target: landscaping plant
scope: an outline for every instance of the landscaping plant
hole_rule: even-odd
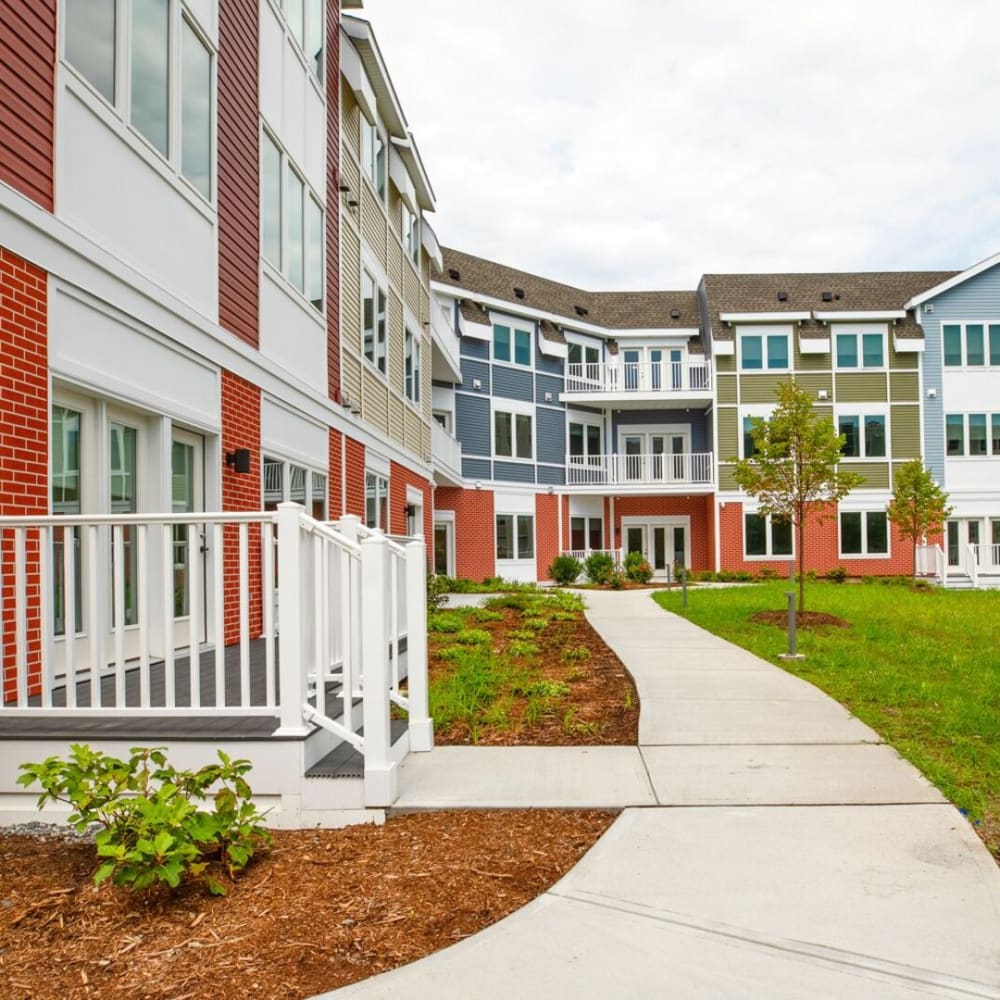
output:
[[[613,557],[609,553],[599,552],[594,552],[584,560],[584,571],[591,582],[598,585],[605,585],[610,583],[615,572],[615,565]]]
[[[571,585],[577,580],[583,569],[583,565],[577,558],[563,553],[554,559],[549,568],[549,576],[559,585]]]
[[[271,840],[262,824],[263,816],[251,801],[251,789],[244,777],[252,768],[248,760],[233,760],[219,749],[219,762],[193,771],[178,770],[168,763],[162,748],[133,748],[127,762],[76,743],[67,759],[53,756],[38,764],[22,764],[18,783],[26,788],[37,782],[44,788],[37,802],[40,809],[52,800],[67,803],[74,809],[67,820],[79,833],[99,825],[95,840],[98,856],[104,860],[93,877],[96,886],[110,877],[113,883],[141,890],[162,882],[175,889],[186,875],[201,880],[210,893],[224,895],[227,887],[207,871],[210,861],[218,861],[232,876],[246,867],[257,851]],[[202,807],[211,796],[212,807]]]
[[[626,578],[630,581],[644,584],[649,582],[653,575],[653,569],[643,554],[637,551],[632,551],[627,554],[624,560],[624,570]]]

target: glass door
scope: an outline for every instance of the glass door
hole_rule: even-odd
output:
[[[663,480],[665,471],[664,466],[665,439],[663,435],[654,434],[650,436],[650,449],[651,477],[653,481],[658,482]]]
[[[673,560],[675,566],[687,566],[686,545],[686,529],[682,526],[675,526],[672,528],[673,536]]]
[[[198,588],[197,603],[201,618],[200,641],[207,641],[206,588],[205,559],[200,559],[201,569],[192,564],[192,554],[188,541],[188,525],[174,525],[173,530],[173,573],[175,633],[175,645],[188,645],[190,641],[188,622],[191,611],[192,588]],[[176,514],[200,512],[204,510],[203,440],[202,436],[174,429],[171,447],[171,510]],[[205,555],[207,543],[203,528],[199,528],[196,543],[200,555]]]
[[[626,391],[634,391],[639,388],[640,380],[640,351],[635,349],[630,349],[622,352],[624,367],[624,387]]]
[[[642,553],[645,557],[646,551],[646,547],[645,543],[646,535],[646,531],[645,526],[631,526],[626,529],[626,541],[625,554],[636,552]]]
[[[660,572],[665,570],[667,566],[666,547],[667,528],[660,526],[653,527],[653,557],[652,564],[654,571]]]
[[[642,453],[644,439],[643,435],[629,435],[624,438],[625,452],[625,478],[631,481],[639,481],[642,477],[642,464],[643,460]]]
[[[682,379],[683,375],[682,354],[681,350],[674,349],[670,351],[671,389],[676,391],[682,389]]]
[[[683,435],[671,435],[672,473],[672,480],[676,482],[682,482],[690,478],[685,473],[685,460],[686,440]]]

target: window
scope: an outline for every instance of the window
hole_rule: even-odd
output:
[[[51,510],[54,515],[75,515],[81,513],[81,433],[82,413],[60,406],[53,406],[51,413]],[[65,635],[68,614],[66,606],[67,583],[65,573],[66,546],[71,544],[73,555],[73,632],[80,632],[83,627],[81,537],[80,528],[64,529],[55,528],[53,532],[53,597],[54,635]]]
[[[494,412],[494,454],[499,457],[506,457],[531,460],[533,456],[533,439],[532,416],[527,414],[498,411]]]
[[[323,80],[324,27],[323,16],[323,0],[283,0],[283,11],[290,34],[304,54],[308,68],[319,81]]]
[[[888,555],[888,529],[886,511],[841,511],[840,516],[840,550],[842,555]]]
[[[602,517],[570,517],[570,548],[575,551],[599,550],[603,549],[603,528]]]
[[[945,367],[969,367],[1000,366],[1000,324],[965,323],[967,324],[945,324],[942,329],[944,356]]]
[[[756,447],[754,443],[752,431],[755,425],[761,423],[762,419],[758,417],[748,416],[743,417],[743,457],[748,459],[754,456],[756,452]]]
[[[1000,413],[973,413],[969,414],[945,414],[946,455],[960,457],[966,456],[973,457],[1000,456]]]
[[[323,311],[325,282],[324,267],[325,228],[323,208],[303,177],[271,134],[266,129],[262,132],[261,213],[262,252],[265,259],[286,277],[289,284],[319,312]]]
[[[849,369],[864,368],[880,368],[885,366],[885,354],[884,335],[880,333],[841,333],[836,336],[837,367]]]
[[[584,379],[595,382],[600,380],[600,366],[601,352],[598,347],[569,342],[567,346],[568,354],[567,360],[569,365],[568,374],[572,379]]]
[[[301,504],[316,521],[327,521],[327,474],[307,469],[299,465],[274,457],[264,456],[262,461],[263,493],[264,510],[271,511],[280,503],[289,501]]]
[[[420,402],[421,358],[421,345],[419,340],[407,329],[404,336],[404,390],[407,399],[416,404]]]
[[[139,136],[175,169],[204,199],[212,198],[213,86],[213,51],[184,11],[180,0],[131,0],[129,18],[117,17],[122,6],[114,0],[65,0],[65,59]],[[129,82],[128,88],[119,88],[116,67],[120,62]],[[179,45],[178,73],[171,72],[175,56],[172,46]]]
[[[363,348],[365,358],[382,373],[386,374],[386,310],[387,296],[385,290],[375,284],[374,280],[367,271],[362,271],[363,321]]]
[[[496,556],[497,560],[528,559],[534,558],[534,516],[528,515],[498,514],[496,518]]]
[[[501,361],[530,367],[532,363],[531,350],[532,335],[530,331],[510,327],[494,323],[493,332],[493,357],[495,361]]]
[[[780,521],[754,513],[747,513],[744,520],[745,536],[745,553],[747,557],[768,557],[791,556],[793,552],[791,523]]]
[[[886,417],[882,415],[841,415],[838,420],[838,433],[846,438],[842,447],[842,456],[849,458],[870,458],[886,456]]]
[[[404,202],[401,206],[402,241],[408,255],[414,264],[419,265],[420,245],[420,218],[412,212]]]
[[[777,370],[789,368],[789,346],[787,334],[743,334],[740,338],[740,367],[745,370]]]
[[[570,462],[574,464],[599,464],[602,456],[601,429],[599,425],[576,423],[570,422],[568,428]]]
[[[362,116],[362,167],[365,174],[371,182],[383,203],[386,196],[386,142],[377,125],[370,123]]]
[[[365,523],[368,528],[378,528],[388,532],[388,495],[389,485],[387,477],[367,471],[365,479],[366,485],[366,510]]]

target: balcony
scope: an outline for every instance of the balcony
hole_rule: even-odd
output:
[[[699,360],[646,362],[572,363],[567,365],[565,389],[560,395],[560,400],[582,403],[614,403],[618,406],[640,407],[653,403],[663,404],[671,402],[682,405],[712,401],[712,383],[711,364],[705,359]]]
[[[432,346],[432,378],[439,381],[461,382],[461,371],[459,339],[454,330],[450,309],[436,299],[430,305],[430,323]]]
[[[438,421],[434,420],[431,425],[432,435],[432,460],[436,485],[453,486],[460,486],[462,479],[462,444],[448,432]]]
[[[714,483],[713,453],[648,454],[585,456],[566,456],[566,484],[572,485],[656,488],[665,492],[683,492],[695,487],[711,487]]]

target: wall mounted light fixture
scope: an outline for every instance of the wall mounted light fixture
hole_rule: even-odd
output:
[[[251,472],[251,450],[243,447],[230,452],[226,453],[225,460],[227,467],[233,467],[236,473],[245,474]]]

